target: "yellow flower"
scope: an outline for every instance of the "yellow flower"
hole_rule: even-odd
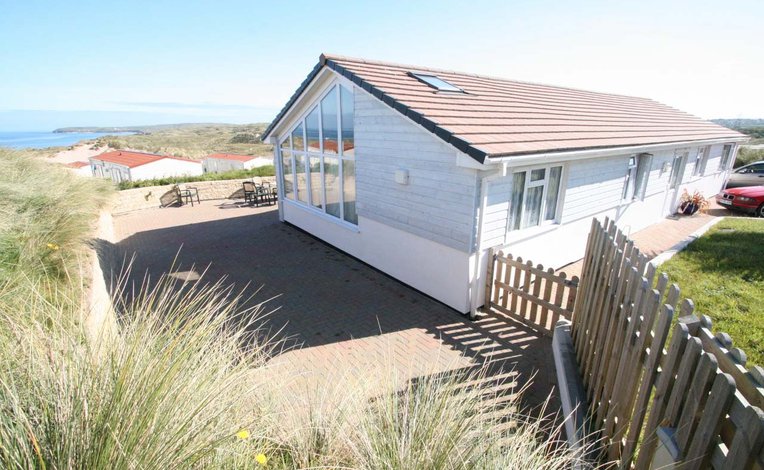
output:
[[[261,466],[266,466],[268,461],[268,459],[266,455],[262,453],[260,453],[255,456],[255,461]]]
[[[47,243],[47,248],[51,250],[56,251],[60,249],[59,245],[58,245],[54,243]]]
[[[239,439],[244,440],[248,439],[250,436],[250,432],[246,429],[242,429],[236,433],[236,435]]]

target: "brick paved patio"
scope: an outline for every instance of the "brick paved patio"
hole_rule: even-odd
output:
[[[285,351],[273,360],[274,367],[293,378],[296,386],[312,388],[334,386],[343,380],[373,381],[394,369],[401,383],[420,376],[451,370],[470,370],[487,363],[491,380],[501,377],[509,385],[525,386],[533,376],[531,387],[524,396],[526,405],[536,406],[552,393],[551,410],[558,408],[550,340],[518,323],[497,315],[489,315],[474,321],[325,244],[296,228],[279,222],[274,207],[254,208],[229,202],[209,201],[197,206],[146,210],[115,217],[116,250],[119,256],[136,254],[132,277],[139,284],[146,271],[155,278],[169,269],[177,255],[175,270],[184,277],[205,271],[207,281],[223,279],[250,294],[257,292],[252,302],[267,300],[268,326],[291,346],[302,346]]]

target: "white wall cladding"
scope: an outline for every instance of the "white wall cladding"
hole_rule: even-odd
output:
[[[286,221],[291,223],[388,274],[463,313],[469,312],[470,264],[471,258],[468,254],[414,234],[409,230],[404,231],[359,215],[358,224],[358,231],[348,229],[325,217],[319,217],[314,214],[312,209],[288,201],[282,202]]]
[[[719,144],[711,147],[705,173],[701,176],[692,176],[698,146],[676,149],[689,152],[681,183],[676,191],[669,190],[670,166],[674,160],[675,148],[653,153],[653,156],[644,201],[622,201],[622,196],[629,155],[587,159],[567,162],[567,179],[563,180],[561,189],[564,193],[563,207],[559,224],[510,233],[507,239],[506,251],[549,267],[560,267],[580,258],[583,254],[592,217],[603,219],[607,216],[615,219],[621,228],[627,233],[635,232],[657,222],[676,211],[682,191],[686,189],[690,193],[698,190],[708,198],[719,192],[730,170],[719,170],[723,145]],[[512,182],[511,170],[507,176],[491,180],[487,188],[487,203],[484,220],[481,247],[485,248],[504,245]]]
[[[197,176],[202,174],[202,166],[200,161],[187,161],[168,158],[164,158],[147,164],[132,168],[130,172],[132,181],[158,178],[180,176]]]
[[[358,214],[464,252],[469,252],[474,228],[477,181],[477,170],[456,167],[456,150],[434,137],[376,99],[358,90],[355,94],[356,184]],[[409,185],[395,183],[394,176],[398,169],[409,170]]]
[[[481,246],[486,247],[495,246],[504,244],[510,203],[509,198],[511,194],[512,183],[511,176],[494,180],[488,180],[486,183],[486,205],[484,217]]]

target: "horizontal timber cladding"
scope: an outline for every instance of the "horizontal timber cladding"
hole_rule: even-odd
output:
[[[358,211],[361,216],[381,222],[465,252],[469,251],[473,234],[478,175],[475,170],[457,167],[455,163],[457,151],[420,128],[376,99],[362,92],[355,92],[356,184]],[[395,173],[400,170],[408,172],[408,184],[395,183]]]

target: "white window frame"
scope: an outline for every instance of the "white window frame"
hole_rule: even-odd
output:
[[[701,177],[705,175],[710,149],[708,146],[698,147],[697,155],[695,160],[695,164],[692,175],[694,177]]]
[[[672,167],[669,176],[669,189],[678,189],[683,182],[687,159],[689,158],[689,152],[685,151],[675,151],[672,162]]]
[[[355,161],[355,147],[352,155],[346,155],[343,148],[342,129],[341,87],[354,95],[356,89],[337,80],[332,80],[326,87],[313,101],[306,111],[284,132],[284,136],[277,141],[279,157],[281,153],[281,146],[285,141],[289,141],[288,149],[291,154],[294,191],[294,199],[284,198],[285,202],[295,205],[342,226],[357,231],[358,224],[345,220],[344,161]],[[332,90],[336,90],[337,131],[337,153],[331,154],[324,153],[323,119],[321,108],[321,102]],[[326,158],[333,158],[337,160],[339,165],[338,181],[339,185],[339,218],[327,212],[324,162]],[[307,125],[306,118],[314,110],[318,110],[319,151],[309,150],[307,134]],[[319,158],[320,177],[321,187],[319,191],[321,202],[321,207],[316,207],[313,202],[312,179],[310,175],[310,157]],[[298,155],[305,155],[306,175],[306,202],[300,201],[298,194],[296,174],[296,160]],[[291,137],[292,133],[301,124],[303,128],[303,138],[305,150],[295,150]],[[282,166],[282,179],[278,184],[283,184],[284,175]]]
[[[643,153],[629,156],[627,171],[624,182],[624,188],[622,194],[622,201],[626,202],[641,201],[645,199],[650,176],[652,169],[653,154]]]
[[[627,162],[627,167],[622,194],[622,201],[631,202],[634,198],[635,192],[634,188],[636,179],[637,163],[638,159],[636,155],[631,155]]]
[[[512,213],[517,209],[512,204],[512,197],[513,187],[510,193],[510,205],[507,220],[506,230],[507,234],[513,234],[532,230],[555,225],[559,225],[566,185],[567,173],[567,165],[560,162],[556,164],[543,165],[528,167],[523,167],[513,170],[509,177],[513,179],[515,174],[522,173],[526,173],[525,182],[523,192],[523,207],[518,215],[522,221],[524,205],[527,200],[529,188],[543,186],[543,190],[541,198],[540,217],[540,222],[536,225],[523,228],[513,229],[513,222],[515,218]],[[557,203],[554,218],[550,220],[545,220],[546,204],[547,195],[549,188],[549,180],[551,173],[551,168],[561,167],[559,186],[558,185]],[[531,182],[530,177],[533,170],[545,169],[545,175],[543,180]]]
[[[722,172],[726,171],[731,167],[732,157],[734,153],[734,144],[724,144],[722,150],[719,167],[718,166],[718,171]],[[728,148],[729,151],[725,153]]]

